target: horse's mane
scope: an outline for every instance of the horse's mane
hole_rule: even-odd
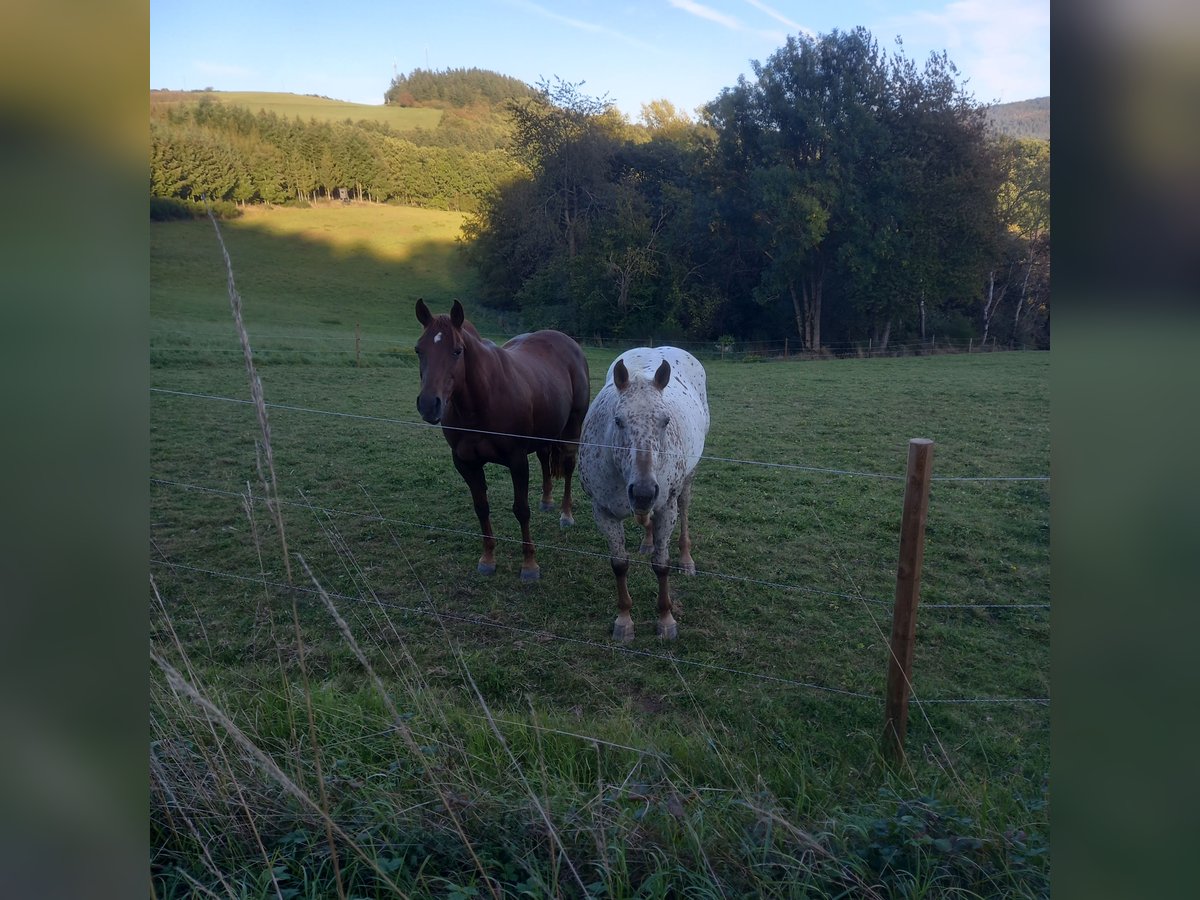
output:
[[[497,345],[492,341],[481,336],[475,327],[470,321],[464,320],[462,330],[470,335],[479,342],[486,348],[495,349]]]

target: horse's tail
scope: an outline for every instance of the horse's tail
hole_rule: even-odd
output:
[[[555,442],[551,447],[549,457],[550,472],[552,478],[563,478],[565,474],[564,463],[564,456],[574,448],[568,448],[566,444]]]

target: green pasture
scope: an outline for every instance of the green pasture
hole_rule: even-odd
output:
[[[258,330],[255,337],[315,328],[314,335],[332,340],[359,325],[367,336],[398,335],[407,331],[417,297],[428,297],[432,302],[458,295],[466,302],[476,287],[476,277],[466,264],[456,242],[463,220],[461,213],[364,203],[322,202],[309,209],[248,207],[242,217],[222,224],[222,233],[234,266],[238,288],[245,298],[246,324]],[[178,324],[195,339],[215,325],[223,339],[232,333],[224,264],[211,221],[172,222],[168,228],[150,228],[151,329],[156,332]]]
[[[454,245],[457,215],[358,206],[270,211],[223,224],[269,409],[271,446],[294,589],[257,475],[257,426],[232,323],[219,250],[210,222],[151,225],[151,645],[228,718],[214,725],[152,665],[152,872],[158,897],[190,894],[195,885],[240,896],[354,895],[471,896],[1045,896],[1048,892],[1049,707],[1026,700],[1049,697],[1049,620],[1049,601],[1049,484],[1044,481],[937,481],[931,497],[914,681],[907,764],[891,770],[878,756],[906,445],[912,436],[934,439],[936,477],[1045,476],[1050,468],[1048,354],[992,354],[868,360],[707,362],[712,428],[695,483],[691,523],[698,576],[673,578],[680,638],[670,645],[654,639],[654,575],[642,564],[629,573],[638,636],[628,649],[609,642],[616,596],[606,548],[577,485],[575,528],[559,530],[557,513],[533,513],[542,580],[524,585],[507,471],[490,471],[499,574],[477,576],[477,521],[442,436],[416,417],[415,297],[441,312],[458,295],[486,334],[502,338],[510,322],[472,307],[473,282]],[[594,395],[619,347],[587,348]],[[371,680],[313,583],[326,591],[376,676]],[[247,746],[272,759],[312,805],[283,790]]]
[[[151,105],[196,104],[204,97],[231,106],[243,107],[254,113],[261,111],[272,112],[289,119],[298,117],[304,121],[315,120],[319,122],[369,121],[385,124],[397,131],[409,131],[418,128],[435,129],[442,118],[442,110],[355,103],[327,98],[280,92],[203,91],[159,92],[151,91],[150,96]]]

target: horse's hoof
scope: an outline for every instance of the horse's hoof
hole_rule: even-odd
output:
[[[613,633],[613,640],[622,643],[629,643],[633,641],[634,637],[634,630],[632,622],[623,623],[619,621],[614,624]]]
[[[540,569],[536,568],[532,569],[521,569],[520,578],[522,582],[532,582],[540,579]]]
[[[565,528],[573,526],[576,524],[575,520],[572,516],[562,515],[560,518],[560,528]]]
[[[684,575],[693,576],[696,574],[696,567],[693,561],[689,560],[685,562],[681,562],[681,568]]]
[[[495,574],[497,570],[495,563],[487,564],[480,562],[477,567],[478,573],[485,576],[490,576]]]
[[[664,626],[663,622],[658,622],[656,626],[656,632],[658,637],[663,640],[676,640],[678,635],[677,623],[673,621],[669,624]]]
[[[548,502],[544,500],[540,502],[540,510],[543,512],[553,512],[556,508],[554,502]]]

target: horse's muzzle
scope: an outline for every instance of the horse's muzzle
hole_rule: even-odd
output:
[[[422,418],[427,422],[435,425],[439,423],[442,416],[443,408],[443,403],[441,397],[433,396],[419,395],[417,399],[417,405],[418,411]]]
[[[647,479],[640,479],[628,485],[628,493],[630,504],[635,514],[644,514],[650,511],[659,493],[659,486],[656,481]]]

